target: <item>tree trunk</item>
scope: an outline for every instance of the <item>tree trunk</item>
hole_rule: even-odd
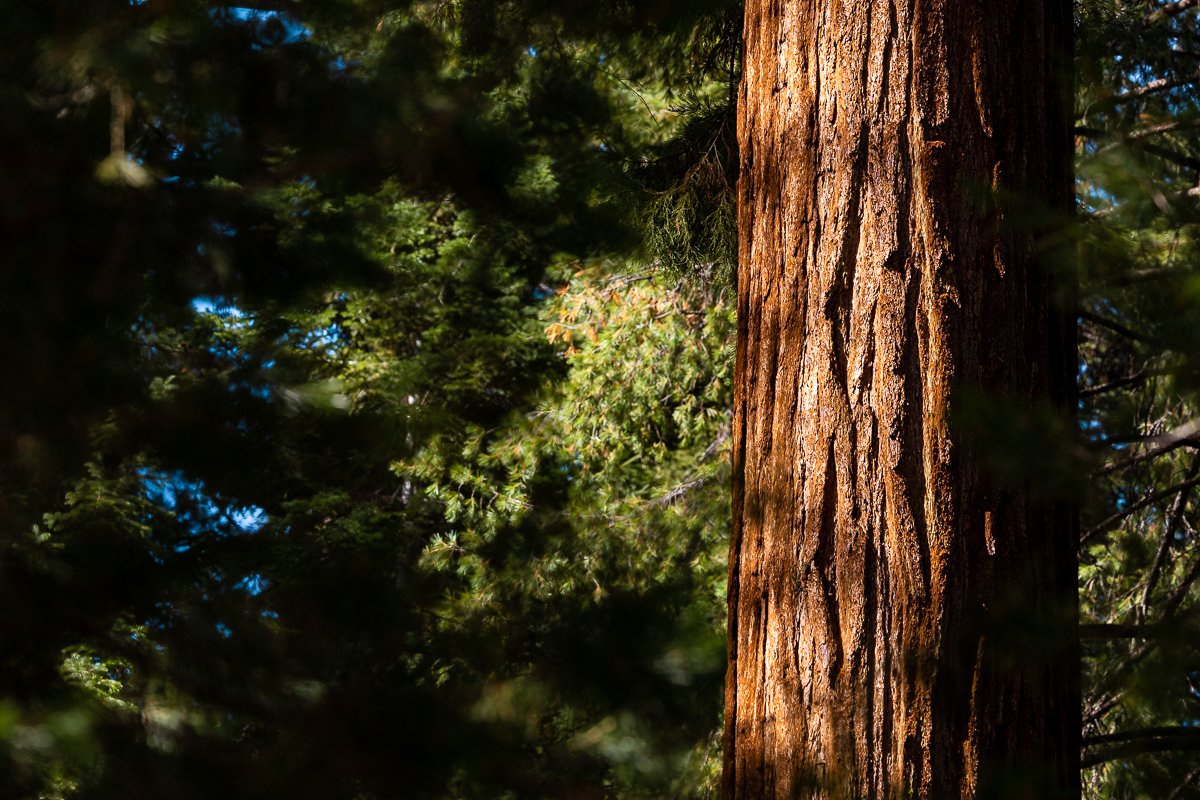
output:
[[[734,428],[734,531],[730,569],[724,794],[727,800],[806,797],[903,798],[1079,796],[1079,712],[1076,635],[1076,519],[1071,506],[1025,481],[1001,480],[985,449],[959,430],[981,398],[1008,398],[1010,416],[1056,408],[1069,420],[1074,401],[1074,325],[1050,230],[1068,216],[1071,202],[1071,143],[1068,124],[1071,5],[1067,0],[747,0],[739,117],[739,319]]]

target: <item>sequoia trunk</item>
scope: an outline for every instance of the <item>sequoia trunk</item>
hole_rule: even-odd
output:
[[[1075,369],[1074,326],[1047,239],[1070,210],[1069,61],[1071,5],[1067,0],[747,0],[739,118],[739,318],[734,431],[734,534],[731,559],[724,793],[726,798],[1078,796],[1078,693],[1075,654],[1076,522],[1069,505],[989,470],[986,450],[960,434],[960,422],[978,398],[1003,398],[1016,415],[1044,406],[1071,413]]]

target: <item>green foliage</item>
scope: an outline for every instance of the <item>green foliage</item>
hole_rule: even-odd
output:
[[[199,2],[94,2],[7,6],[0,50],[4,197],[0,216],[13,268],[2,278],[7,395],[0,405],[0,591],[6,651],[0,662],[0,795],[7,797],[313,797],[682,796],[711,794],[722,660],[720,631],[725,511],[719,452],[728,379],[718,355],[731,329],[727,310],[648,280],[618,299],[598,271],[575,277],[581,259],[634,244],[641,189],[630,168],[673,127],[661,99],[713,65],[693,62],[685,43],[729,41],[724,6],[605,3],[575,8],[522,3],[380,4],[330,0],[267,10]],[[598,340],[571,349],[546,331],[570,301]],[[603,364],[617,352],[623,360],[620,385]],[[594,443],[583,414],[605,425]]]
[[[643,224],[647,257],[670,273],[687,276],[699,274],[701,280],[733,295],[736,285],[737,235],[734,204],[734,187],[737,177],[736,119],[726,96],[696,101],[683,108],[681,129],[638,171],[651,194],[645,205]]]
[[[643,796],[647,789],[682,796],[713,791],[715,704],[695,704],[697,691],[717,698],[723,666],[723,587],[728,507],[721,454],[727,435],[728,378],[717,357],[733,323],[726,308],[695,306],[695,300],[642,276],[608,278],[591,269],[577,274],[544,309],[545,334],[560,347],[570,371],[530,411],[512,418],[497,430],[468,427],[458,439],[444,438],[413,462],[394,465],[398,473],[424,483],[443,509],[450,529],[426,545],[420,564],[425,571],[456,576],[460,589],[448,598],[442,617],[449,631],[478,626],[516,648],[503,669],[505,713],[538,722],[542,751],[561,749],[605,766],[622,796]]]
[[[1080,575],[1085,659],[1084,735],[1085,795],[1089,797],[1192,797],[1200,795],[1200,764],[1187,743],[1200,703],[1191,683],[1200,668],[1195,632],[1197,542],[1195,527],[1195,445],[1197,329],[1197,206],[1195,197],[1200,139],[1196,139],[1195,46],[1198,22],[1195,11],[1169,4],[1097,2],[1078,3],[1078,189],[1083,220],[1080,227],[1081,321],[1081,424],[1093,454],[1084,509]]]

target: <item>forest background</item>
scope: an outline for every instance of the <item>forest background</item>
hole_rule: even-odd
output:
[[[242,4],[173,0],[16,3],[0,2],[0,232],[6,258],[0,277],[0,521],[0,796],[18,798],[713,797],[718,780],[729,510],[727,453],[733,338],[735,120],[742,8],[737,2],[264,0]],[[1197,3],[1082,0],[1076,4],[1077,218],[1063,225],[1079,283],[1079,419],[1022,416],[997,399],[971,415],[999,470],[1028,475],[1081,501],[1085,794],[1090,797],[1200,797],[1200,507],[1200,205],[1200,11]]]

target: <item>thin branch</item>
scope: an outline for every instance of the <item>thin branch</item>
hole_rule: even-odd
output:
[[[732,410],[730,409],[724,413],[725,420],[719,429],[717,435],[705,450],[701,457],[701,461],[706,461],[712,458],[720,452],[722,446],[730,439],[732,431],[731,416],[732,418]]]
[[[1186,267],[1165,267],[1163,268],[1149,269],[1134,271],[1115,277],[1110,281],[1104,283],[1104,288],[1117,287],[1122,288],[1152,281],[1194,275],[1196,270]],[[1179,196],[1189,196],[1194,189],[1190,189],[1186,192],[1180,192]]]
[[[1185,167],[1195,170],[1200,169],[1200,159],[1195,158],[1160,145],[1144,142],[1140,142],[1139,147],[1147,153],[1151,154]]]
[[[1085,725],[1095,724],[1105,714],[1120,702],[1124,689],[1112,689],[1125,681],[1137,665],[1158,648],[1162,642],[1170,637],[1159,635],[1144,637],[1140,645],[1122,662],[1096,682],[1102,691],[1109,691],[1085,714],[1084,721]],[[1175,613],[1178,606],[1177,601],[1165,611],[1161,622],[1143,627],[1150,630],[1156,630],[1159,634],[1172,632],[1173,628],[1184,622],[1184,615]],[[1200,574],[1200,561],[1198,561],[1185,581],[1187,585]],[[1181,599],[1186,593],[1186,587],[1176,593]],[[1195,614],[1195,608],[1184,613]]]
[[[1177,15],[1197,5],[1200,0],[1176,0],[1178,1],[1168,3],[1147,15],[1144,19],[1145,25],[1152,25]]]
[[[1177,130],[1197,127],[1200,123],[1196,120],[1176,120],[1129,132],[1124,138],[1128,141],[1134,141]]]
[[[1133,340],[1153,345],[1154,341],[1151,337],[1139,333],[1115,321],[1100,316],[1091,311],[1083,310],[1079,313],[1080,318],[1107,329]]]
[[[126,129],[134,108],[133,100],[118,83],[114,82],[110,87],[111,116],[110,121],[110,153],[116,156],[124,156],[126,152]]]
[[[655,277],[653,273],[641,273],[639,274],[620,274],[609,277],[604,280],[604,285],[605,289],[611,292],[624,286],[635,283],[644,281],[651,280]],[[657,268],[657,262],[650,266]]]
[[[1183,736],[1189,738],[1200,737],[1200,728],[1188,726],[1155,726],[1084,737],[1082,743],[1084,747],[1132,741],[1148,738],[1157,738],[1173,736]]]
[[[1163,77],[1104,99],[1103,103],[1115,105],[1133,100],[1140,99],[1151,94],[1191,85],[1194,80],[1170,80]]]
[[[712,481],[715,476],[711,475],[698,476],[694,473],[681,483],[656,500],[655,504],[663,507],[672,505],[682,497],[692,491],[703,487]],[[720,428],[714,440],[705,450],[700,457],[700,463],[704,463],[710,460],[718,454],[731,435],[731,423],[727,420]]]
[[[1163,625],[1104,623],[1087,623],[1079,625],[1079,634],[1082,639],[1112,640],[1119,639],[1151,639],[1160,636],[1163,629]]]
[[[1191,771],[1169,795],[1167,800],[1177,800],[1182,797],[1184,792],[1191,786],[1200,775],[1200,767]]]
[[[1197,558],[1183,579],[1163,603],[1163,614],[1164,618],[1173,614],[1184,601],[1192,585],[1200,576],[1200,558]]]
[[[1137,141],[1136,147],[1146,153],[1157,156],[1178,165],[1194,169],[1200,169],[1200,159],[1184,154],[1161,145],[1143,141]],[[1087,138],[1096,139],[1107,138],[1128,143],[1129,139],[1118,132],[1087,126],[1076,126],[1073,130],[1074,135]]]
[[[1153,445],[1152,449],[1144,453],[1119,461],[1111,462],[1092,473],[1091,477],[1101,477],[1124,469],[1152,458],[1165,454],[1185,445],[1194,445],[1198,443],[1196,436],[1200,431],[1200,419],[1194,419],[1180,426],[1166,434],[1147,439],[1145,443]]]
[[[1135,755],[1158,752],[1189,750],[1200,750],[1200,728],[1186,727],[1170,727],[1148,728],[1084,738],[1083,744],[1087,747],[1103,744],[1113,745],[1085,755],[1082,760],[1082,768],[1089,768],[1117,759]]]
[[[1107,713],[1119,703],[1123,692],[1115,692],[1101,699],[1090,711],[1085,712],[1084,719],[1085,724],[1092,724],[1097,722]]]
[[[1192,79],[1184,80],[1176,80],[1164,78],[1160,78],[1122,92],[1112,94],[1097,99],[1091,103],[1080,113],[1079,118],[1086,118],[1094,111],[1109,111],[1125,103],[1139,100],[1151,95],[1194,84]]]
[[[675,487],[653,502],[657,505],[665,507],[672,505],[685,495],[694,490],[702,487],[708,484],[711,480],[713,476],[703,476],[687,481]]]
[[[1147,577],[1140,603],[1141,614],[1145,615],[1149,607],[1151,595],[1156,587],[1184,510],[1190,495],[1190,490],[1184,490],[1179,493],[1174,501],[1161,537],[1153,565]],[[1186,475],[1189,480],[1195,478],[1200,469],[1200,455],[1194,455]]]
[[[1108,392],[1139,384],[1145,381],[1150,374],[1148,370],[1143,369],[1137,373],[1114,380],[1108,383],[1093,387],[1079,390],[1079,398],[1084,399],[1104,394]]]
[[[1155,503],[1200,484],[1200,477],[1193,477],[1152,494],[1114,513],[1086,531],[1081,538],[1081,545],[1085,545],[1095,537],[1112,529],[1115,525],[1137,512]]]

